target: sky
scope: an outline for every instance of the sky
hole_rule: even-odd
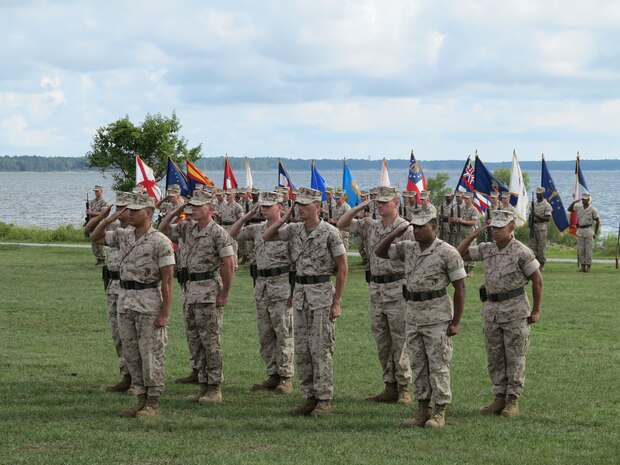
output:
[[[419,160],[463,159],[477,150],[484,161],[510,161],[514,149],[521,160],[570,160],[579,151],[583,159],[620,158],[620,7],[615,1],[473,0],[402,0],[220,1],[180,0],[174,1],[0,0],[0,155],[82,156],[88,151],[96,130],[126,116],[136,125],[148,114],[177,115],[183,127],[181,132],[191,147],[203,143],[203,156],[276,156],[292,158],[408,158],[412,149]]]

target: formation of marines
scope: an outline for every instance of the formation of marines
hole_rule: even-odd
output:
[[[459,333],[465,298],[465,281],[477,260],[482,262],[485,286],[480,290],[488,366],[494,400],[479,411],[484,415],[515,416],[523,389],[530,325],[538,321],[542,298],[546,227],[552,214],[539,188],[531,216],[530,249],[514,238],[515,213],[503,196],[493,196],[486,218],[479,217],[471,193],[446,194],[438,210],[430,202],[430,192],[401,192],[395,187],[372,188],[353,209],[346,203],[344,190],[330,189],[325,193],[304,186],[296,191],[293,203],[288,188],[276,187],[272,192],[222,190],[209,186],[198,186],[185,204],[178,186],[172,186],[158,205],[142,190],[116,193],[115,213],[103,198],[101,186],[95,186],[96,197],[87,226],[96,255],[101,247],[108,246],[104,277],[108,315],[122,380],[104,388],[109,392],[134,392],[138,403],[120,412],[123,417],[157,416],[160,398],[164,388],[164,360],[174,275],[180,284],[180,296],[192,372],[175,382],[199,385],[198,391],[184,400],[204,404],[223,402],[223,357],[221,343],[223,315],[240,259],[248,263],[253,280],[260,354],[265,364],[266,378],[249,389],[292,394],[295,363],[304,403],[288,411],[296,415],[327,416],[332,413],[335,328],[348,274],[347,254],[349,234],[355,234],[369,289],[369,319],[382,371],[383,390],[365,400],[411,405],[410,383],[418,406],[415,416],[404,421],[403,425],[434,428],[444,427],[447,406],[451,403],[450,368],[452,349],[451,337]],[[582,271],[591,270],[591,239],[601,224],[588,196],[568,208],[578,213]],[[525,287],[531,281],[533,302],[530,306]],[[153,228],[156,207],[161,213],[157,230]]]

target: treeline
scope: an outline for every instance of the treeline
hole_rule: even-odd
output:
[[[32,171],[36,172],[53,171],[69,171],[96,170],[96,168],[89,168],[85,157],[52,157],[30,156],[0,156],[0,172]],[[462,170],[465,160],[426,160],[419,158],[422,169],[453,171]],[[613,171],[620,170],[620,160],[616,159],[593,160],[581,159],[581,166],[583,170],[600,170]],[[251,169],[259,171],[277,170],[278,157],[251,157],[250,162]],[[381,170],[382,160],[352,159],[347,159],[347,164],[351,170]],[[204,157],[196,163],[197,168],[209,171],[222,171],[224,164],[224,157]],[[311,159],[281,158],[287,170],[305,170],[310,168]],[[342,159],[316,159],[316,166],[321,170],[342,169]],[[555,170],[573,170],[575,166],[575,160],[547,161],[550,169]],[[388,169],[407,169],[409,165],[409,159],[388,159]],[[229,157],[233,171],[240,172],[245,169],[245,157]],[[540,169],[540,161],[520,161],[522,170],[534,171]],[[485,165],[491,170],[498,168],[510,168],[512,162],[489,162],[485,161]]]

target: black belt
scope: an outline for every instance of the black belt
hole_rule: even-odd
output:
[[[593,224],[589,224],[585,225],[578,225],[579,230],[580,229],[585,228],[589,228],[593,226]]]
[[[305,276],[295,276],[295,282],[299,284],[315,284],[329,282],[331,278],[331,275],[315,275],[317,276],[309,275]]]
[[[135,281],[125,281],[121,280],[120,283],[121,288],[128,290],[134,290],[153,289],[158,287],[159,282],[143,283]]]
[[[488,301],[495,302],[501,302],[516,297],[525,293],[524,287],[519,288],[511,290],[506,292],[496,293],[488,293],[486,297]]]
[[[402,279],[404,279],[404,274],[394,274],[376,275],[372,275],[371,273],[370,278],[370,282],[376,283],[379,284],[384,284],[398,281]]]
[[[222,225],[232,225],[236,223],[234,222],[224,221],[223,220]]]
[[[257,274],[257,276],[262,277],[269,277],[276,276],[287,273],[291,270],[289,266],[283,266],[281,267],[274,268],[268,269],[258,269],[256,270]]]
[[[403,286],[403,296],[405,300],[410,301],[421,302],[430,300],[441,297],[447,294],[446,288],[439,289],[439,290],[423,292],[413,292],[409,290],[406,286]]]
[[[217,276],[216,275],[215,273],[211,271],[207,272],[197,273],[189,273],[188,276],[188,281],[194,282],[197,281],[202,281],[206,280],[213,279]]]
[[[108,269],[107,271],[109,279],[112,280],[120,280],[120,272],[116,271],[111,271]]]

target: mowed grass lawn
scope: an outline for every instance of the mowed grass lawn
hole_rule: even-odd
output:
[[[525,393],[520,402],[521,414],[513,419],[481,417],[476,410],[492,399],[481,330],[477,290],[482,281],[479,265],[467,283],[467,302],[460,335],[455,337],[452,367],[453,404],[448,408],[447,425],[443,430],[405,429],[398,423],[413,414],[413,407],[369,403],[361,399],[382,389],[381,373],[369,327],[367,292],[358,258],[350,259],[351,272],[343,301],[343,316],[337,322],[334,416],[322,419],[292,417],[285,412],[303,399],[298,390],[290,396],[250,392],[251,384],[265,378],[264,368],[259,356],[250,279],[244,266],[239,270],[225,315],[223,338],[225,383],[223,405],[207,406],[183,402],[183,397],[195,390],[194,386],[173,385],[172,379],[189,372],[188,354],[176,289],[169,334],[166,368],[167,388],[161,402],[161,416],[150,419],[122,419],[118,412],[135,401],[128,396],[103,393],[101,387],[118,379],[117,365],[107,321],[100,273],[89,250],[45,247],[0,246],[0,464],[197,464],[201,463],[294,464],[336,463],[523,464],[617,464],[620,460],[620,311],[619,272],[611,265],[595,265],[592,274],[576,273],[575,265],[549,263],[544,274],[545,293],[540,322],[532,329]]]

